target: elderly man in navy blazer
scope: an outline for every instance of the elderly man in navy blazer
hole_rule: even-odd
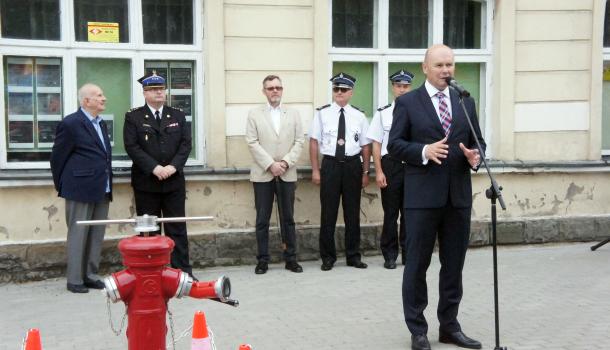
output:
[[[106,99],[101,88],[93,84],[85,84],[78,91],[80,107],[78,111],[65,117],[58,125],[50,161],[54,184],[59,196],[65,199],[66,222],[68,227],[67,244],[67,289],[74,293],[87,293],[89,288],[103,289],[104,285],[97,274],[105,230],[105,226],[76,226],[78,220],[90,220],[107,219],[112,192],[111,146],[106,125],[99,114],[104,111]]]
[[[478,168],[481,156],[476,148],[476,138],[485,150],[477,118],[474,100],[468,97],[464,101],[476,133],[471,132],[465,114],[459,104],[459,95],[450,89],[445,79],[455,73],[453,50],[444,45],[435,45],[427,49],[422,67],[427,80],[421,87],[396,99],[391,130],[389,136],[388,151],[392,157],[405,162],[404,191],[404,208],[406,227],[406,240],[407,260],[403,276],[403,305],[405,320],[412,335],[412,350],[430,350],[430,344],[427,338],[428,325],[423,313],[428,303],[426,275],[437,238],[441,267],[439,277],[439,299],[437,311],[439,322],[439,341],[473,349],[481,349],[481,343],[466,336],[462,331],[457,318],[459,306],[462,296],[462,270],[469,241],[472,199],[471,171]]]

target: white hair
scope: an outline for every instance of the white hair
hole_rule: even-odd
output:
[[[79,104],[82,108],[84,100],[84,99],[91,96],[93,90],[96,88],[101,89],[97,85],[90,83],[85,83],[78,91],[78,98]]]

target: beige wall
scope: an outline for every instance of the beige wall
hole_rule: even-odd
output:
[[[497,210],[500,220],[540,217],[563,217],[606,214],[610,212],[610,188],[607,184],[609,175],[608,171],[572,173],[568,169],[550,172],[540,168],[527,173],[508,168],[497,174],[497,181],[505,187],[503,193],[508,211]],[[188,216],[215,216],[214,222],[193,222],[188,224],[189,234],[200,234],[210,232],[253,231],[255,219],[252,186],[245,175],[223,176],[206,175],[189,179],[187,183],[187,201],[186,212]],[[66,235],[64,200],[57,197],[51,186],[30,187],[26,192],[23,188],[0,188],[0,210],[3,219],[0,225],[0,244],[28,241],[64,240]],[[297,185],[295,208],[295,220],[298,227],[320,224],[319,188],[306,179],[300,179]],[[371,185],[362,192],[361,225],[381,224],[382,214],[379,190],[371,180]],[[111,203],[109,217],[115,219],[132,217],[135,213],[131,187],[127,183],[115,184],[115,200]],[[485,189],[489,187],[486,175],[481,173],[473,177],[473,219],[490,219],[489,200],[485,198]],[[130,226],[114,226],[107,227],[107,237],[133,234]],[[274,212],[271,220],[273,226],[277,220]],[[342,224],[341,212],[337,223]]]
[[[593,88],[599,85],[593,72],[598,72],[601,66],[601,47],[597,39],[600,35],[599,18],[603,18],[603,7],[591,0],[551,0],[539,1],[519,0],[517,1],[497,2],[497,14],[495,23],[494,60],[496,70],[494,74],[494,125],[498,126],[494,135],[501,136],[493,142],[496,158],[504,160],[540,160],[545,161],[596,160],[600,158],[600,96]]]
[[[316,5],[320,5],[324,2],[305,1],[279,1],[261,0],[249,1],[228,0],[206,2],[208,52],[223,52],[213,60],[209,60],[205,70],[214,74],[208,81],[215,86],[207,91],[208,110],[213,112],[207,132],[209,155],[207,164],[212,167],[248,167],[251,160],[243,139],[248,110],[261,103],[267,103],[260,89],[262,80],[267,74],[275,74],[281,77],[285,86],[283,104],[299,110],[306,130],[313,114],[313,107],[317,69],[315,63],[320,61],[320,45],[325,45],[325,41],[319,42],[314,41],[315,32],[325,27],[315,29]],[[220,147],[217,143],[224,143]]]

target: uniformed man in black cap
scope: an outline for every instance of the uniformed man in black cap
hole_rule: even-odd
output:
[[[361,189],[368,185],[368,173],[370,157],[369,141],[366,137],[368,123],[364,112],[349,104],[356,79],[345,73],[340,73],[331,78],[333,86],[333,103],[317,108],[312,123],[310,133],[310,157],[312,168],[312,182],[321,185],[320,191],[321,207],[320,250],[323,271],[331,270],[337,258],[334,236],[340,198],[343,206],[345,229],[345,250],[347,265],[364,269],[368,265],[361,261],[360,249],[360,211]],[[323,155],[322,165],[320,170],[318,158],[318,151]]]
[[[406,237],[403,212],[404,166],[405,162],[395,159],[388,155],[387,146],[389,134],[393,118],[394,102],[377,109],[367,133],[367,137],[372,141],[372,150],[377,184],[381,190],[381,196],[384,213],[383,227],[380,242],[381,250],[385,261],[383,266],[388,269],[395,269],[400,246],[402,264],[404,265],[406,260],[405,241]],[[406,70],[402,69],[390,75],[389,79],[392,85],[392,95],[396,98],[410,91],[411,83],[414,75]],[[397,222],[400,212],[400,229],[399,234]]]
[[[135,108],[126,113],[124,129],[124,144],[127,153],[133,161],[131,172],[131,182],[134,192],[137,215],[154,215],[160,217],[185,217],[185,179],[183,170],[191,149],[191,132],[185,120],[185,115],[181,110],[165,105],[166,97],[166,88],[165,79],[153,73],[137,80],[142,84],[146,105]],[[189,253],[186,223],[164,223],[163,227],[164,233],[176,243],[171,255],[171,266],[180,269],[192,276],[192,268],[189,261]]]

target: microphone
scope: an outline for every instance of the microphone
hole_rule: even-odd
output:
[[[470,94],[465,88],[458,84],[454,77],[449,76],[445,78],[446,83],[451,87],[457,91],[461,96],[465,97],[469,97],[471,95]]]

